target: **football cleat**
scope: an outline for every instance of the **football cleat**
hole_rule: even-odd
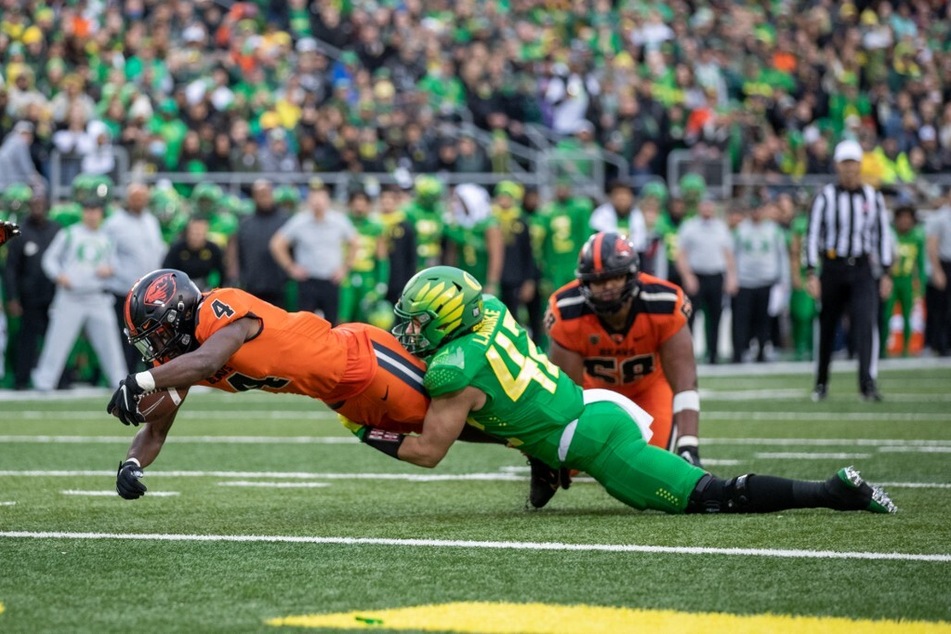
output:
[[[566,468],[556,469],[551,467],[539,459],[528,456],[531,474],[530,481],[529,504],[536,509],[543,508],[552,498],[560,487],[566,489],[570,488],[571,480],[569,472]]]
[[[884,490],[879,487],[873,486],[864,481],[859,472],[852,465],[841,469],[827,481],[828,490],[841,505],[838,510],[864,510],[874,513],[897,513],[897,507]]]
[[[818,383],[815,387],[811,394],[811,400],[814,402],[819,402],[825,400],[827,397],[827,388],[825,384]]]

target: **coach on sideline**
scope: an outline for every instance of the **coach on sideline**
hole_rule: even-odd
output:
[[[859,388],[863,401],[882,401],[876,385],[879,299],[876,295],[876,284],[881,297],[887,297],[891,291],[891,280],[887,272],[893,261],[893,247],[883,195],[871,186],[862,184],[860,173],[863,150],[857,141],[847,140],[836,145],[834,156],[837,181],[824,186],[815,197],[810,213],[805,246],[804,261],[807,271],[807,289],[812,296],[821,302],[819,349],[815,386],[812,397],[815,402],[826,398],[833,343],[837,325],[846,305],[850,307],[850,329],[859,361]]]

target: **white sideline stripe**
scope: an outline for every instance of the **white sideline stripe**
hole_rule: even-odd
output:
[[[361,444],[355,436],[323,437],[304,436],[286,437],[261,436],[172,436],[167,439],[166,443],[187,444]],[[32,436],[18,435],[0,435],[0,443],[29,443],[96,444],[119,443],[128,444],[133,436],[63,436],[41,435]]]
[[[16,505],[16,501],[0,501],[0,506],[12,506]]]
[[[104,497],[116,497],[118,494],[114,489],[112,490],[63,490],[59,492],[64,495],[79,496]],[[148,495],[151,496],[168,497],[181,495],[179,492],[169,491],[160,491],[156,492],[149,492]]]
[[[700,389],[701,400],[708,401],[747,401],[789,399],[808,399],[812,389],[758,389],[752,388],[748,390],[726,390]],[[925,403],[934,402],[946,402],[951,401],[951,394],[905,394],[888,392],[886,396],[888,401]]]
[[[947,446],[921,447],[888,446],[887,446],[879,447],[879,452],[902,453],[914,452],[929,453],[951,453],[951,447]]]
[[[819,551],[809,550],[660,546],[625,544],[578,544],[551,542],[520,542],[340,537],[243,535],[147,534],[121,534],[101,533],[1,531],[0,538],[123,540],[186,542],[288,543],[453,548],[552,551],[621,552],[667,554],[745,556],[821,559],[894,560],[933,562],[951,562],[951,554],[937,554]]]
[[[257,419],[280,420],[322,420],[333,421],[337,420],[337,414],[329,411],[252,410],[216,411],[192,410],[187,407],[180,411],[176,420],[182,419],[205,420],[236,420]],[[19,419],[38,420],[67,418],[71,420],[108,420],[112,418],[103,411],[61,411],[39,410],[25,410],[17,412],[5,412],[5,419],[12,421]]]
[[[882,446],[881,451],[886,447],[906,446],[911,447],[925,447],[938,446],[951,447],[951,440],[911,439],[862,439],[850,438],[846,439],[788,438],[762,438],[706,437],[701,440],[702,445],[737,445],[814,446]]]
[[[758,422],[801,421],[818,421],[825,422],[829,420],[871,422],[875,421],[896,422],[923,422],[930,421],[951,422],[951,415],[936,413],[922,413],[842,412],[737,412],[704,410],[702,416],[704,420],[722,420],[740,422],[754,421]]]
[[[495,473],[445,474],[375,473],[321,473],[299,472],[260,472],[238,471],[159,471],[145,470],[145,477],[159,476],[182,477],[249,478],[338,480],[383,480],[421,482],[466,481],[502,481],[521,482],[527,479],[513,474]],[[0,477],[102,477],[106,476],[115,477],[115,470],[52,470],[48,471],[34,470],[2,470]]]
[[[947,483],[925,483],[903,482],[876,482],[872,484],[879,486],[893,488],[903,488],[922,489],[926,488],[951,489],[951,484]]]
[[[951,452],[951,440],[899,439],[831,439],[797,438],[718,438],[702,438],[702,445],[830,446],[859,446],[876,447],[883,452],[920,451],[926,453],[942,453]],[[165,442],[182,444],[360,444],[355,436],[290,436],[286,437],[266,436],[207,436],[172,436]],[[89,444],[130,443],[132,436],[80,436],[58,435],[0,435],[0,443],[75,444]],[[521,469],[527,472],[529,467],[504,467],[502,470]],[[733,464],[734,462],[710,463],[712,464]]]
[[[264,482],[242,481],[234,481],[232,482],[217,482],[218,486],[245,487],[278,488],[319,488],[331,486],[329,483],[323,482]]]
[[[520,467],[503,467],[502,472],[465,474],[431,475],[384,473],[318,473],[296,472],[241,472],[219,471],[147,471],[145,476],[239,478],[265,478],[295,480],[381,480],[423,482],[462,481],[483,481],[524,482],[528,476],[515,473]],[[114,477],[115,471],[76,470],[72,471],[22,471],[8,470],[0,472],[1,477]],[[881,482],[877,485],[901,488],[926,488],[951,489],[951,483],[914,482]],[[594,483],[595,479],[585,476],[572,478],[573,483],[582,482]]]
[[[830,453],[804,452],[756,452],[753,457],[760,459],[792,459],[797,460],[820,459],[852,460],[855,459],[868,459],[872,454],[864,453],[838,453],[834,452]]]

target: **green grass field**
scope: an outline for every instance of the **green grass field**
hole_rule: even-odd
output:
[[[854,464],[872,481],[884,483],[901,510],[891,516],[811,510],[756,516],[670,516],[632,511],[608,497],[596,483],[579,481],[539,512],[526,512],[527,467],[520,453],[500,447],[457,444],[436,471],[420,470],[355,443],[326,409],[306,399],[260,394],[195,393],[189,398],[158,461],[145,474],[150,493],[138,501],[123,501],[114,492],[114,474],[134,431],[102,413],[108,396],[14,400],[0,396],[0,632],[277,632],[306,627],[303,631],[574,632],[951,631],[951,365],[930,364],[924,369],[884,369],[880,381],[885,403],[863,404],[856,398],[854,369],[835,374],[828,402],[809,402],[810,378],[805,367],[791,374],[701,375],[703,455],[709,469],[724,476],[752,472],[823,480],[843,465]]]

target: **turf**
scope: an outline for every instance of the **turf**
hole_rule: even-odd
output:
[[[520,453],[499,447],[457,445],[435,472],[404,465],[354,442],[326,409],[305,399],[252,393],[235,396],[212,393],[191,394],[159,460],[145,473],[150,494],[134,503],[112,496],[70,495],[63,491],[109,491],[133,431],[101,412],[107,398],[0,400],[0,532],[178,535],[235,535],[487,542],[730,548],[944,556],[936,561],[668,552],[612,552],[479,547],[471,544],[249,542],[0,537],[0,632],[78,631],[276,631],[265,621],[290,615],[382,609],[465,601],[595,605],[700,612],[834,616],[862,619],[951,621],[951,490],[950,365],[922,369],[887,369],[879,382],[887,400],[877,405],[857,401],[853,373],[835,374],[828,402],[809,402],[810,378],[803,372],[703,376],[702,453],[710,469],[723,476],[751,472],[819,479],[853,463],[872,481],[886,482],[901,511],[892,517],[811,509],[764,516],[669,516],[631,511],[606,495],[596,484],[580,481],[538,513],[524,510],[527,470]],[[306,489],[227,486],[236,483],[315,484]],[[408,479],[420,475],[459,476],[435,481]]]

